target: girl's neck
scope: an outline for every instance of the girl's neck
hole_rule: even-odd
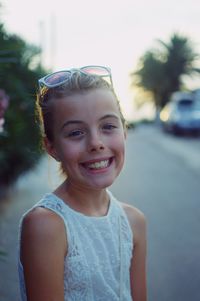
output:
[[[61,198],[66,204],[74,210],[86,215],[91,216],[103,216],[107,214],[109,206],[109,198],[108,194],[105,189],[91,189],[74,187],[71,185],[66,181],[58,187],[54,192],[57,196]]]

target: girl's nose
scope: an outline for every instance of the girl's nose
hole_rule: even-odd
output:
[[[88,143],[88,150],[91,152],[98,151],[96,152],[104,150],[105,146],[99,134],[94,134],[90,136]]]

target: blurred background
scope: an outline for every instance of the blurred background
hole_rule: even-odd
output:
[[[40,199],[44,193],[53,189],[61,181],[56,163],[45,156],[42,150],[38,126],[36,122],[34,106],[38,78],[52,71],[88,65],[98,65],[109,66],[112,71],[114,86],[129,126],[125,166],[123,172],[111,189],[117,197],[137,207],[145,213],[148,226],[148,292],[149,300],[172,301],[200,300],[199,284],[200,280],[200,240],[199,236],[200,222],[200,43],[199,31],[200,25],[200,5],[197,0],[167,1],[103,0],[99,2],[94,0],[76,1],[58,0],[54,2],[45,1],[0,0],[0,301],[20,300],[16,264],[19,220],[24,212]]]

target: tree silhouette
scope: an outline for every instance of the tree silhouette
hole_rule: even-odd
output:
[[[161,40],[157,40],[159,47],[155,49],[148,51],[140,58],[137,70],[131,73],[132,85],[140,88],[151,93],[153,97],[154,103],[157,110],[160,110],[169,100],[170,95],[175,91],[180,90],[183,84],[183,75],[191,76],[195,73],[200,72],[200,69],[195,66],[199,57],[199,55],[194,51],[192,42],[187,38],[175,33],[170,39],[169,43],[166,43]]]

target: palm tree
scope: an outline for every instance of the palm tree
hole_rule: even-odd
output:
[[[174,33],[170,39],[169,43],[166,43],[161,40],[157,40],[160,47],[146,52],[140,59],[138,68],[135,72],[131,73],[132,80],[132,84],[145,90],[151,92],[157,110],[160,110],[169,100],[170,95],[175,91],[180,90],[183,84],[183,75],[191,76],[196,72],[200,73],[200,69],[195,67],[196,62],[200,55],[194,52],[192,42],[187,38]]]
[[[153,95],[154,102],[156,107],[159,107],[165,83],[166,83],[165,78],[164,66],[163,62],[159,59],[157,57],[156,53],[148,50],[140,60],[140,66],[137,71],[131,74],[132,78],[134,79],[133,84],[146,91],[150,91]]]
[[[199,69],[194,67],[194,65],[199,56],[198,54],[194,52],[192,43],[188,38],[179,36],[180,35],[174,34],[171,38],[170,43],[168,44],[164,43],[163,41],[159,40],[160,44],[163,45],[164,49],[166,52],[166,74],[170,79],[170,87],[172,91],[176,91],[180,89],[182,82],[182,75],[192,75],[195,71],[199,72]]]

